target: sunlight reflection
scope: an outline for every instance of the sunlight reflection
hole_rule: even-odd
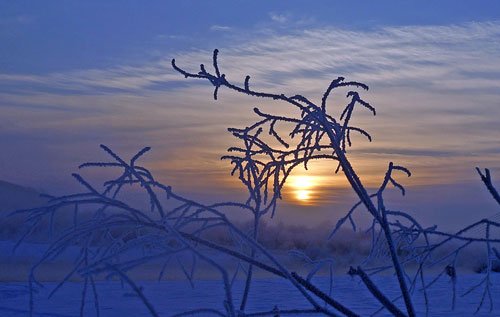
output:
[[[309,201],[311,198],[311,192],[310,190],[300,189],[301,190],[296,190],[295,193],[296,199],[300,200],[301,201]]]

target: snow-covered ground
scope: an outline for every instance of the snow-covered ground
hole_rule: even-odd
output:
[[[138,284],[143,287],[145,294],[162,317],[197,308],[214,308],[223,311],[223,288],[215,273],[209,271],[200,263],[197,269],[197,279],[193,289],[184,278],[181,271],[171,270],[165,274],[166,281],[154,282],[158,275],[158,266],[145,267],[134,277]],[[44,252],[46,244],[23,243],[12,256],[13,241],[0,241],[0,316],[27,316],[29,304],[29,294],[26,281],[30,267]],[[83,283],[71,281],[64,285],[50,300],[48,296],[59,280],[68,273],[72,259],[77,252],[70,247],[69,253],[62,257],[62,261],[48,264],[37,275],[44,283],[44,288],[38,288],[34,298],[35,316],[79,316]],[[430,316],[471,316],[476,311],[484,288],[480,287],[466,296],[461,297],[469,288],[479,283],[485,275],[461,272],[458,276],[456,306],[455,311],[450,311],[452,298],[451,285],[448,277],[444,276],[430,288]],[[286,281],[257,273],[251,289],[247,312],[258,311],[269,311],[276,306],[281,309],[307,309],[311,307],[298,292]],[[150,316],[145,306],[127,285],[122,285],[118,282],[99,280],[97,284],[101,316]],[[353,279],[346,275],[344,270],[340,270],[335,274],[333,292],[334,298],[343,303],[361,316],[367,316],[377,311],[380,306],[357,278]],[[374,280],[390,298],[396,298],[399,294],[395,278],[390,275],[372,277]],[[495,305],[500,305],[500,274],[492,272],[492,297]],[[418,314],[425,317],[424,299],[421,291],[415,290],[415,304]],[[489,312],[488,298],[477,316],[500,316],[500,307],[494,306],[493,313]],[[327,293],[329,288],[328,278],[323,275],[313,278],[313,283]],[[89,291],[85,305],[86,316],[95,315],[93,294]],[[243,287],[243,281],[237,280],[234,286],[234,298],[239,301]],[[300,263],[295,261],[286,264],[300,269]],[[428,282],[438,273],[428,274]],[[389,315],[385,310],[376,315],[383,316]],[[285,255],[280,255],[281,260],[285,261]],[[205,313],[197,316],[210,316]]]
[[[158,282],[147,281],[137,283],[144,288],[144,292],[162,317],[194,308],[214,308],[222,310],[223,288],[218,280],[198,280],[193,288],[185,281],[177,280]],[[437,282],[430,291],[430,316],[473,316],[482,293],[481,288],[464,297],[460,296],[470,287],[479,282],[483,275],[476,274],[459,277],[457,297],[457,305],[455,311],[450,310],[451,299],[450,284],[446,279]],[[275,305],[281,309],[294,308],[310,308],[303,298],[284,280],[267,278],[255,280],[249,302],[249,311],[271,310]],[[98,282],[97,286],[102,316],[149,316],[147,309],[127,286],[123,286],[118,282]],[[35,297],[35,316],[78,316],[82,289],[82,283],[69,283],[51,298],[46,298],[56,283],[45,283],[46,287],[39,290]],[[334,297],[362,316],[368,316],[380,307],[361,283],[346,276],[336,277],[333,293]],[[1,283],[0,288],[0,316],[26,316],[29,299],[26,283]],[[374,278],[378,285],[383,285],[385,293],[392,297],[397,296],[398,292],[392,276]],[[493,274],[492,298],[500,299],[500,274]],[[425,316],[422,293],[416,291],[415,304],[419,315]],[[476,316],[500,316],[500,307],[494,307],[493,312],[489,312],[487,303]],[[93,297],[89,293],[85,308],[89,316],[95,315]],[[317,277],[314,282],[325,290],[328,289],[326,278]],[[238,298],[242,288],[242,282],[236,282],[234,296]],[[387,312],[383,311],[376,316],[388,316]],[[198,316],[210,316],[205,313]]]

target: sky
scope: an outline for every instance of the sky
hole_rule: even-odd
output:
[[[496,1],[208,1],[89,1],[0,1],[0,179],[56,194],[77,188],[70,175],[80,163],[105,158],[98,145],[105,144],[128,158],[145,145],[154,148],[143,161],[159,179],[185,195],[208,201],[244,196],[237,179],[229,175],[231,165],[219,159],[234,142],[226,128],[243,127],[256,120],[252,110],[256,106],[271,111],[289,113],[288,105],[243,96],[221,89],[218,101],[213,101],[210,83],[185,79],[170,67],[171,58],[187,70],[197,71],[200,63],[210,64],[213,49],[218,48],[221,68],[231,82],[242,83],[246,74],[251,75],[254,89],[270,92],[303,95],[318,102],[331,80],[339,76],[366,83],[371,88],[361,96],[377,108],[377,117],[361,110],[355,114],[355,123],[372,133],[373,143],[357,137],[348,154],[365,185],[373,189],[379,184],[390,160],[413,171],[412,177],[398,179],[409,189],[405,199],[391,193],[393,206],[410,212],[426,223],[452,228],[498,213],[498,208],[483,187],[474,167],[490,167],[495,180],[500,178],[500,3]],[[297,170],[295,177],[310,177],[308,182],[287,185],[278,221],[302,223],[333,221],[357,201],[342,176],[332,174],[335,166],[318,162],[309,171]],[[345,100],[340,94],[335,101],[340,106]],[[88,174],[90,178],[99,179],[100,174]]]

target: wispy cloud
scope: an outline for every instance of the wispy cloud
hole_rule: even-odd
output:
[[[222,25],[212,25],[210,28],[211,31],[228,31],[232,29],[231,27]]]
[[[284,14],[282,14],[270,13],[269,15],[272,21],[279,23],[286,23],[288,20],[288,16]]]
[[[304,94],[318,100],[331,79],[342,76],[369,84],[373,90],[364,94],[366,99],[376,105],[380,115],[374,118],[357,112],[356,123],[374,134],[374,145],[359,141],[353,157],[362,174],[375,185],[389,160],[397,158],[398,162],[414,169],[416,175],[413,184],[463,181],[475,177],[470,171],[476,164],[500,169],[500,153],[490,150],[498,147],[500,108],[500,22],[457,25],[390,27],[364,31],[354,31],[328,27],[289,32],[282,31],[264,36],[260,34],[248,35],[220,49],[220,65],[230,81],[241,83],[247,73],[252,75],[251,86],[259,90]],[[261,102],[221,91],[221,102],[210,101],[211,91],[207,83],[186,80],[171,69],[170,56],[140,66],[118,66],[105,69],[79,70],[42,75],[20,74],[0,74],[0,106],[4,109],[1,122],[23,122],[23,125],[2,124],[13,134],[25,129],[61,138],[57,133],[69,128],[90,138],[88,129],[91,125],[101,133],[100,140],[124,144],[118,134],[134,131],[126,141],[130,143],[147,143],[166,148],[162,151],[169,163],[158,157],[154,164],[165,171],[183,170],[212,173],[215,167],[217,175],[227,175],[226,163],[211,164],[230,143],[229,137],[215,138],[228,125],[246,125],[252,118],[250,109]],[[211,51],[192,50],[176,53],[178,64],[196,72],[199,64],[211,65]],[[200,162],[190,162],[184,156],[205,158]],[[343,100],[337,96],[330,106],[337,106]],[[276,22],[286,21],[286,16],[275,15]],[[200,143],[211,149],[200,153]],[[91,116],[88,112],[98,111],[99,115]]]
[[[464,25],[399,27],[385,28],[368,31],[352,31],[333,28],[311,29],[289,34],[276,34],[263,38],[248,39],[221,49],[221,58],[226,70],[231,77],[241,76],[251,71],[261,84],[284,86],[305,79],[324,80],[339,75],[348,75],[354,79],[364,81],[372,85],[417,85],[435,89],[462,91],[467,88],[476,89],[499,89],[500,79],[500,23],[472,23]],[[138,67],[125,66],[51,74],[44,76],[16,75],[0,75],[0,82],[27,82],[74,89],[89,88],[145,89],[153,82],[170,82],[179,80],[177,75],[171,71],[170,56],[163,60]],[[201,61],[209,61],[209,52],[191,51],[193,52],[179,52],[176,57],[186,65],[196,65]],[[226,26],[213,25],[213,29],[228,30]]]

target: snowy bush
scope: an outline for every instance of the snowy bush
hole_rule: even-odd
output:
[[[228,129],[239,143],[231,148],[223,158],[232,164],[232,173],[248,191],[247,201],[204,204],[178,194],[169,186],[158,182],[149,170],[139,164],[139,159],[151,149],[145,147],[127,161],[105,145],[100,146],[109,155],[109,161],[84,163],[79,168],[99,168],[114,169],[121,172],[101,186],[94,185],[78,174],[72,174],[82,187],[82,192],[51,198],[45,206],[16,212],[26,215],[27,230],[20,243],[41,223],[47,222],[50,229],[57,218],[71,209],[72,219],[64,230],[58,230],[52,244],[31,271],[29,282],[31,292],[30,311],[35,309],[34,291],[38,285],[37,270],[43,263],[59,258],[70,249],[78,248],[73,266],[52,293],[70,279],[81,278],[82,288],[80,314],[84,316],[86,297],[94,298],[95,316],[100,314],[99,295],[95,280],[103,278],[119,279],[131,287],[153,316],[159,316],[152,303],[134,280],[133,270],[149,264],[159,264],[157,274],[160,281],[168,270],[180,270],[190,284],[196,283],[195,277],[199,261],[217,271],[224,289],[222,310],[192,305],[192,309],[176,316],[193,314],[225,316],[273,316],[313,313],[331,316],[359,316],[352,304],[338,301],[330,291],[324,291],[314,284],[313,276],[320,271],[329,271],[336,260],[322,249],[294,250],[289,255],[301,258],[310,270],[306,273],[296,272],[270,250],[271,241],[261,236],[264,217],[273,218],[283,187],[295,167],[302,165],[307,169],[312,160],[331,160],[337,172],[343,173],[359,199],[331,230],[330,239],[340,239],[346,225],[358,231],[353,214],[363,212],[372,220],[365,235],[370,238],[366,258],[351,267],[348,274],[361,281],[385,311],[397,316],[416,316],[413,294],[423,291],[426,309],[430,309],[426,293],[438,279],[450,278],[452,306],[456,299],[457,262],[464,251],[471,246],[483,245],[486,256],[483,281],[465,293],[481,288],[482,294],[477,310],[487,304],[492,310],[491,281],[495,258],[500,259],[500,254],[495,247],[500,241],[493,232],[500,227],[499,223],[485,219],[452,234],[440,231],[436,227],[426,228],[406,212],[392,209],[383,197],[390,186],[405,194],[405,189],[398,178],[411,175],[409,169],[390,162],[377,191],[370,193],[364,186],[347,157],[354,133],[371,140],[370,134],[363,129],[352,125],[351,120],[357,108],[376,114],[375,108],[360,97],[360,91],[369,89],[365,84],[338,78],[331,82],[318,105],[302,95],[291,96],[256,91],[250,87],[250,76],[246,77],[241,86],[230,82],[219,68],[217,49],[213,55],[213,72],[209,72],[203,64],[196,73],[185,71],[172,61],[173,68],[187,78],[207,80],[214,86],[213,98],[217,99],[221,87],[251,96],[280,101],[289,105],[296,115],[277,115],[254,108],[257,119],[249,127]],[[256,269],[288,281],[310,305],[309,309],[269,307],[267,311],[248,311],[247,305]],[[376,283],[374,275],[393,272],[399,287],[399,295],[395,297],[385,295],[382,286]],[[122,190],[127,187],[138,187],[149,205],[147,209],[127,203]],[[329,106],[334,93],[341,87],[348,90],[347,101],[339,115],[334,115]],[[246,230],[225,216],[229,213],[240,212],[252,215],[251,229]],[[496,201],[500,204],[500,200],[488,170],[478,170],[480,177]],[[234,291],[234,281],[242,276],[245,282],[243,292],[237,295]],[[484,236],[470,235],[476,228],[484,228]]]

